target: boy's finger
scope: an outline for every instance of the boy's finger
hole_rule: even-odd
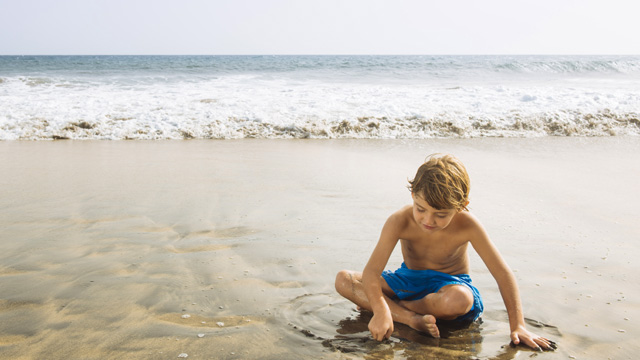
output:
[[[533,350],[541,352],[543,351],[542,347],[533,339],[528,339],[528,341],[526,341],[527,345],[533,349]]]
[[[388,329],[387,333],[385,334],[385,338],[387,339],[391,339],[390,338],[393,332],[393,329]]]
[[[543,349],[543,350],[547,350],[554,351],[557,349],[557,344],[554,342],[550,340],[545,338],[541,338],[538,343]]]

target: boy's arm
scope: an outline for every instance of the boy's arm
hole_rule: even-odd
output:
[[[531,333],[526,329],[519,291],[515,277],[511,270],[502,257],[498,250],[489,238],[483,227],[474,219],[476,227],[474,236],[471,241],[472,245],[487,267],[497,283],[507,311],[509,319],[511,334],[511,339],[516,345],[522,342],[532,348],[538,350],[542,347],[546,349],[551,349],[555,344],[547,339]]]
[[[391,336],[394,329],[392,316],[388,305],[384,298],[380,281],[381,274],[385,267],[391,254],[399,239],[400,226],[397,214],[393,214],[386,222],[381,232],[380,238],[363,272],[362,279],[365,293],[374,314],[369,323],[369,329],[376,340],[380,341]]]

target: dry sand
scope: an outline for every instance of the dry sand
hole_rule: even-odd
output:
[[[334,274],[341,269],[362,269],[389,214],[411,200],[405,185],[425,156],[434,152],[452,152],[465,162],[472,178],[471,209],[483,222],[517,276],[530,328],[559,342],[559,351],[537,355],[537,359],[635,359],[639,351],[640,290],[637,285],[640,221],[640,142],[637,138],[601,138],[484,139],[403,141],[399,140],[272,140],[113,142],[0,142],[0,359],[175,359],[184,352],[191,359],[312,359],[373,358],[446,359],[473,358],[501,359],[528,358],[535,353],[523,348],[510,349],[506,314],[494,280],[474,253],[471,274],[485,301],[484,322],[463,330],[445,329],[445,338],[436,340],[399,325],[390,342],[376,343],[367,334],[368,313],[360,314],[333,290]],[[399,250],[393,254],[388,268],[396,268],[401,262]]]

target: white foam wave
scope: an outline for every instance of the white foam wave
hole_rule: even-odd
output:
[[[267,72],[209,76],[181,75],[127,77],[123,75],[69,76],[46,72],[32,75],[3,75],[0,79],[0,140],[83,139],[174,139],[207,138],[224,139],[253,137],[260,138],[409,138],[507,136],[586,136],[639,135],[640,84],[632,79],[600,77],[565,78],[560,81],[519,79],[508,81],[485,81],[484,77],[468,80],[461,76],[453,79],[401,82],[394,78],[379,79],[371,75],[362,81],[353,81],[353,76],[324,78],[317,73],[314,77]]]

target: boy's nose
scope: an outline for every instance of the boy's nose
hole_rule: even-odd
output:
[[[426,224],[429,225],[434,225],[435,223],[435,216],[431,215],[427,215],[426,218]]]

